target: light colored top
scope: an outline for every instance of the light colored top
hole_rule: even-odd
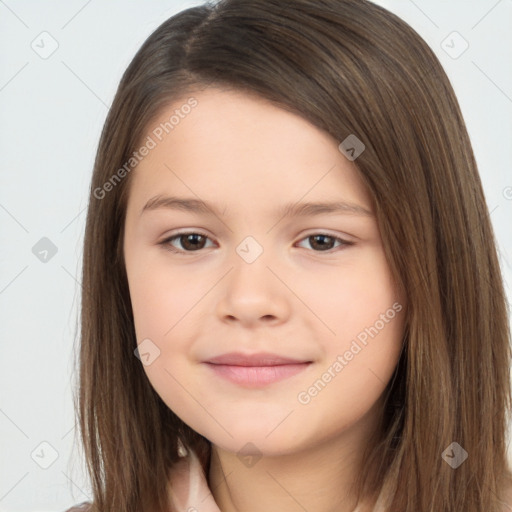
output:
[[[180,441],[178,452],[181,458],[172,469],[169,482],[173,507],[172,512],[221,512],[213,497],[209,488],[207,480],[200,462],[197,456],[193,450],[186,450]]]
[[[172,500],[172,507],[170,512],[221,512],[213,497],[209,488],[207,480],[200,462],[196,454],[193,450],[187,450],[179,440],[179,445],[178,452],[180,456],[180,460],[174,465],[170,473],[169,484],[169,488]],[[69,509],[65,512],[89,512],[91,509],[91,503],[85,502]]]

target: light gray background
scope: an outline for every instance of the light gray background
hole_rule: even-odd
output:
[[[82,461],[79,447],[72,445],[75,432],[71,393],[73,382],[73,354],[79,306],[81,252],[88,187],[100,131],[122,73],[143,41],[159,24],[179,10],[202,3],[182,0],[110,1],[89,0],[55,1],[0,0],[0,134],[1,180],[0,193],[1,251],[0,296],[2,355],[0,362],[0,511],[58,511],[90,498],[90,489],[81,469]],[[512,131],[512,0],[379,0],[378,2],[403,18],[422,35],[440,58],[457,93],[473,143],[498,241],[509,299],[511,295]],[[45,262],[36,257],[32,248],[45,236],[58,248],[56,254],[47,253]],[[470,47],[460,56],[466,40]],[[59,46],[50,56],[53,44]]]

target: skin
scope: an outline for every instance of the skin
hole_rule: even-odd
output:
[[[356,503],[351,488],[369,437],[376,431],[384,390],[399,360],[404,329],[405,303],[395,287],[385,255],[371,200],[354,166],[338,149],[339,142],[300,117],[250,94],[211,88],[193,95],[199,103],[139,164],[133,173],[126,214],[124,252],[138,344],[148,337],[161,352],[144,370],[158,395],[183,421],[212,442],[212,460],[208,480],[213,496],[222,512],[255,512],[352,511]],[[245,388],[219,377],[202,361],[232,351],[254,352],[265,351],[313,362],[298,375],[258,388]],[[372,215],[358,215],[347,212],[285,218],[274,213],[282,204],[309,201],[345,201],[365,207]],[[146,203],[157,194],[200,199],[218,206],[218,216],[161,207],[140,213]],[[397,302],[402,308],[353,358],[337,373],[331,367],[365,328],[372,326]],[[264,251],[250,264],[236,251],[242,241],[250,235]],[[249,441],[258,460],[249,467],[237,454]],[[330,368],[332,378],[314,397],[307,390]],[[148,134],[184,103],[190,95],[163,110]],[[175,238],[166,245],[161,243],[183,230],[207,235],[206,239]],[[326,250],[318,243],[318,233],[354,243],[346,246],[335,239],[325,238]],[[169,251],[172,246],[182,254]]]

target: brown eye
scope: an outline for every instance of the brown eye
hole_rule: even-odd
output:
[[[322,234],[320,233],[311,235],[303,239],[308,241],[315,252],[324,252],[331,251],[334,247],[335,242],[339,242],[338,247],[348,246],[353,245],[353,242],[349,242],[337,237],[332,236],[328,234]]]
[[[181,232],[170,237],[161,242],[164,247],[173,252],[196,252],[204,248],[208,237],[200,233],[194,232]],[[176,248],[173,244],[177,240],[181,247]]]

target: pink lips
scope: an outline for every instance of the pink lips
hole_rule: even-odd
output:
[[[262,353],[249,355],[245,355],[240,353],[229,353],[209,359],[205,363],[217,375],[239,385],[247,387],[261,387],[290,377],[302,371],[308,367],[311,361],[304,361],[282,357],[274,354]]]

